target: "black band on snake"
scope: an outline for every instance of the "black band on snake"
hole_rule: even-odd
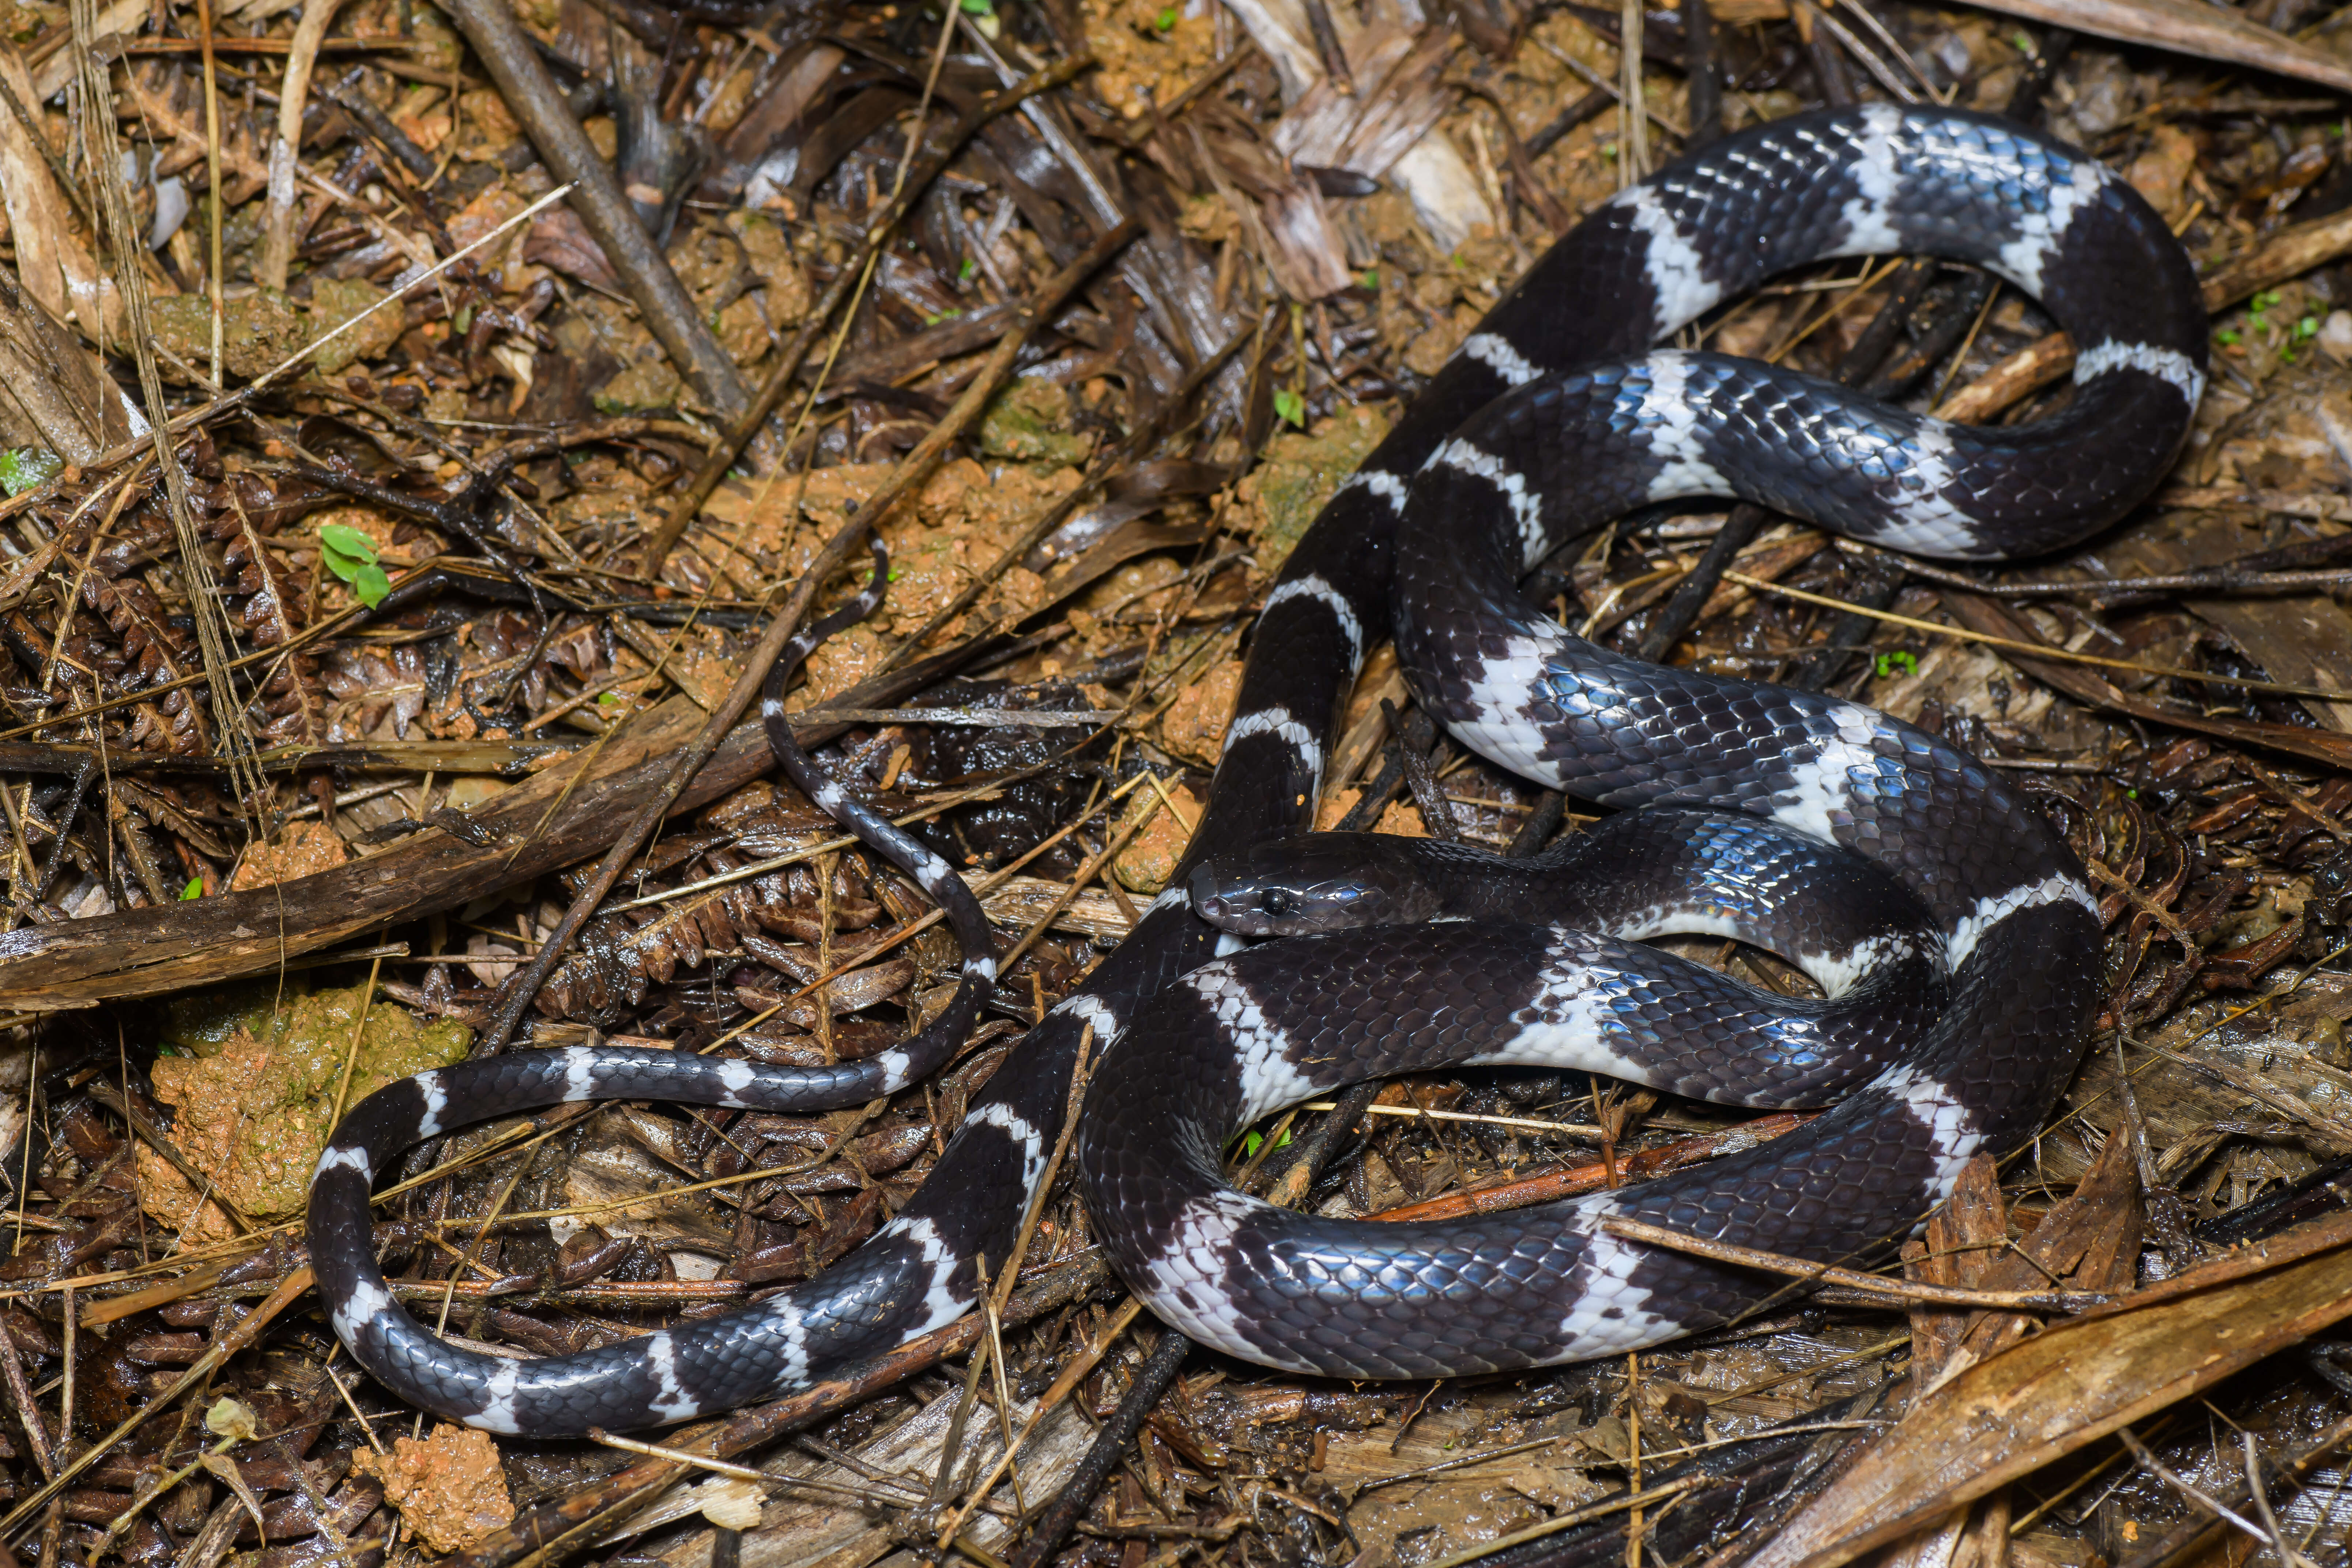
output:
[[[2184,252],[2141,198],[2092,161],[1984,115],[1877,106],[1774,121],[1726,139],[1598,208],[1499,303],[1301,541],[1265,604],[1193,857],[1131,935],[1002,1068],[916,1197],[875,1239],[817,1279],[743,1311],[575,1356],[508,1362],[441,1344],[394,1305],[369,1251],[368,1183],[397,1148],[461,1121],[583,1097],[751,1104],[756,1068],[655,1051],[524,1051],[424,1077],[372,1096],[339,1131],[312,1185],[311,1256],[339,1336],[394,1394],[492,1430],[555,1434],[667,1422],[784,1393],[960,1316],[974,1300],[974,1255],[1003,1256],[1055,1134],[1082,1032],[1100,1053],[1074,1152],[1092,1220],[1126,1280],[1165,1320],[1208,1344],[1265,1364],[1350,1376],[1425,1376],[1522,1367],[1626,1351],[1726,1321],[1778,1282],[1610,1236],[1612,1214],[1814,1259],[1853,1258],[1915,1225],[1974,1154],[2030,1137],[2075,1067],[2095,993],[2100,928],[2078,866],[2047,825],[1972,756],[1852,702],[1639,663],[1575,638],[1517,595],[1518,574],[1555,545],[1649,500],[1738,495],[1851,535],[1934,556],[1984,559],[2059,548],[2118,518],[2154,488],[2184,441],[2203,378],[2206,317]],[[1463,1224],[1367,1226],[1273,1210],[1222,1185],[1217,1153],[1234,1127],[1354,1079],[1471,1062],[1575,1066],[1731,1103],[1836,1107],[1780,1140],[1639,1187]],[[2021,428],[1950,427],[1786,370],[1649,346],[1776,272],[1829,257],[1919,251],[1987,267],[2040,300],[2078,346],[2073,397],[2062,414]],[[1517,773],[1625,814],[1551,859],[1559,888],[1463,906],[1438,865],[1377,873],[1370,900],[1321,847],[1277,844],[1311,826],[1330,723],[1372,639],[1391,628],[1416,697],[1469,748]],[[1831,996],[1809,1006],[1765,998],[1632,942],[1691,929],[1743,936],[1807,966]],[[1216,957],[1222,936],[1187,904],[1190,893],[1243,931],[1322,931]],[[1331,931],[1366,901],[1448,924]]]

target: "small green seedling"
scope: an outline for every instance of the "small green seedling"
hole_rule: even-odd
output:
[[[37,488],[55,477],[65,466],[61,458],[40,447],[27,447],[0,451],[0,486],[11,498]]]
[[[389,577],[381,565],[374,542],[358,530],[343,524],[329,524],[319,531],[324,565],[350,586],[363,604],[372,609],[381,605],[390,591]]]

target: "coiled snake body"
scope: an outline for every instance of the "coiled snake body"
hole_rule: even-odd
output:
[[[551,1434],[668,1422],[785,1392],[960,1316],[974,1300],[976,1255],[1003,1256],[1055,1136],[1082,1037],[1099,1054],[1075,1150],[1088,1209],[1122,1276],[1162,1317],[1204,1342],[1264,1363],[1349,1376],[1420,1376],[1517,1367],[1620,1352],[1723,1321],[1773,1288],[1759,1277],[1615,1237],[1601,1223],[1615,1215],[1812,1258],[1844,1258],[1901,1233],[1942,1197],[1968,1159],[2028,1137],[2074,1067],[2094,1000],[2099,930],[2093,900],[2063,842],[1979,762],[1911,726],[1841,700],[1648,665],[1579,640],[1517,596],[1517,575],[1558,543],[1656,499],[1734,494],[1899,549],[1962,559],[2034,553],[2085,536],[2142,499],[2179,451],[2203,382],[2206,320],[2188,259],[2154,212],[2097,163],[1983,115],[1876,106],[1771,122],[1727,139],[1601,206],[1500,302],[1303,538],[1267,599],[1193,857],[1129,938],[1000,1070],[914,1200],[869,1243],[814,1280],[742,1311],[573,1356],[508,1362],[443,1344],[394,1305],[370,1248],[368,1186],[397,1148],[460,1122],[565,1100],[623,1097],[804,1109],[896,1087],[865,1081],[814,1102],[805,1075],[657,1051],[526,1050],[421,1076],[372,1096],[340,1128],[312,1184],[311,1256],[339,1336],[395,1394],[491,1430]],[[1580,1067],[1721,1100],[1837,1107],[1780,1140],[1643,1186],[1461,1225],[1363,1226],[1276,1210],[1223,1186],[1217,1153],[1234,1127],[1357,1078],[1471,1061]],[[1391,628],[1418,700],[1468,747],[1526,777],[1628,813],[1559,868],[1581,887],[1436,928],[1346,930],[1238,951],[1187,900],[1242,930],[1284,930],[1262,895],[1299,864],[1277,847],[1270,883],[1241,858],[1201,868],[1205,847],[1266,846],[1311,826],[1330,721],[1371,642]],[[1946,426],[1786,370],[1650,345],[1774,273],[1826,257],[1919,251],[1986,266],[2042,300],[2078,349],[2072,403],[2051,419],[2012,429]],[[1776,1005],[1630,943],[1663,930],[1714,930],[1773,946],[1812,971],[1830,1001]],[[882,1073],[919,1077],[925,1048]]]

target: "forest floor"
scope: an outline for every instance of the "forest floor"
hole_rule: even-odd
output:
[[[1412,0],[961,0],[952,11],[808,0],[0,0],[0,1145],[12,1247],[0,1266],[0,1563],[910,1566],[915,1560],[1124,1568],[1876,1562],[1916,1568],[2352,1562],[2352,1361],[2330,1342],[2352,1280],[2352,14],[2309,1],[2015,0],[2032,17],[1881,0],[1717,0],[1712,16],[1614,9],[1475,0],[1428,17]],[[892,558],[884,607],[821,647],[790,703],[824,764],[966,873],[1009,953],[981,1027],[940,1075],[864,1109],[800,1117],[610,1102],[488,1122],[443,1139],[380,1194],[378,1240],[403,1301],[477,1349],[557,1355],[737,1308],[823,1273],[918,1190],[978,1090],[1165,887],[1209,791],[1255,610],[1307,523],[1494,302],[1575,219],[1693,140],[1825,104],[1899,100],[2011,110],[2105,161],[2172,223],[2206,279],[2215,368],[2185,455],[2145,507],[2059,558],[1958,569],[1688,503],[1634,513],[1538,567],[1528,591],[1586,637],[1687,666],[1837,692],[1943,734],[2043,806],[2089,866],[2109,930],[2107,995],[2078,1077],[2026,1150],[1975,1167],[1901,1260],[1865,1279],[1801,1280],[1747,1321],[1615,1362],[1427,1384],[1329,1384],[1193,1352],[1176,1361],[1101,1260],[1066,1173],[1043,1206],[1000,1323],[970,1321],[802,1395],[638,1442],[495,1438],[416,1413],[348,1362],[310,1289],[301,1224],[310,1172],[343,1108],[512,1028],[514,1047],[631,1040],[787,1065],[870,1058],[946,1005],[960,954],[926,899],[776,775],[758,726],[723,722],[781,619],[856,591],[844,523],[873,501]],[[1238,1180],[1321,1151],[1305,1202],[1333,1216],[1471,1215],[1633,1181],[1799,1124],[1560,1073],[1461,1069],[1298,1110],[1234,1146]],[[2026,424],[2064,405],[2073,349],[2034,302],[1976,268],[1878,258],[1819,265],[1712,312],[1685,341],[1840,375],[1969,423]],[[1318,821],[1524,849],[1594,820],[1433,732],[1383,645],[1340,714]],[[701,736],[712,752],[614,879],[594,869]],[[1791,965],[1712,938],[1668,944],[1770,992],[1807,990]],[[1076,1476],[1075,1531],[1023,1536]]]

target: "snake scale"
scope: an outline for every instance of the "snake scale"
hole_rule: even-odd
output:
[[[1124,1279],[1163,1319],[1212,1346],[1267,1365],[1349,1376],[1423,1376],[1524,1367],[1626,1351],[1723,1321],[1774,1288],[1761,1277],[1611,1235],[1616,1215],[1811,1258],[1848,1258],[1914,1226],[1974,1154],[2028,1138],[2074,1068],[2096,994],[2096,907],[2064,842],[1979,761],[1907,724],[1845,700],[1635,661],[1574,637],[1517,595],[1520,574],[1551,550],[1652,500],[1734,495],[1896,549],[1961,560],[2033,554],[2084,538],[2148,493],[2184,442],[2205,374],[2206,318],[2187,256],[2146,203],[2095,162],[1987,115],[1874,105],[1774,121],[1725,139],[1600,205],[1498,303],[1302,538],[1265,604],[1193,856],[1129,936],[996,1073],[919,1193],[875,1237],[817,1278],[738,1311],[574,1355],[513,1361],[446,1344],[396,1306],[373,1251],[369,1188],[398,1150],[463,1122],[568,1100],[627,1098],[800,1110],[867,1101],[935,1068],[993,978],[986,935],[954,875],[910,839],[893,843],[774,723],[789,653],[770,686],[772,731],[801,785],[946,901],[970,955],[951,1016],[890,1054],[827,1075],[649,1049],[524,1049],[418,1076],[372,1095],[338,1129],[311,1185],[310,1254],[337,1335],[388,1391],[493,1432],[555,1435],[672,1422],[788,1392],[957,1318],[974,1303],[977,1256],[1002,1257],[1048,1160],[1083,1039],[1097,1057],[1074,1150],[1089,1215]],[[1469,1222],[1371,1226],[1274,1209],[1223,1184],[1218,1153],[1237,1127],[1362,1076],[1475,1063],[1579,1068],[1727,1102],[1835,1107],[1780,1140],[1639,1186]],[[2021,427],[1949,426],[1785,369],[1655,344],[1774,274],[1826,258],[1921,252],[1989,268],[2042,302],[2076,345],[2073,395],[2062,412]],[[1351,871],[1309,838],[1332,721],[1371,645],[1387,634],[1423,708],[1481,757],[1619,815],[1545,862],[1559,877],[1450,904],[1449,866]],[[1780,950],[1822,983],[1822,1002],[1767,999],[1638,943],[1661,931],[1717,931]]]

